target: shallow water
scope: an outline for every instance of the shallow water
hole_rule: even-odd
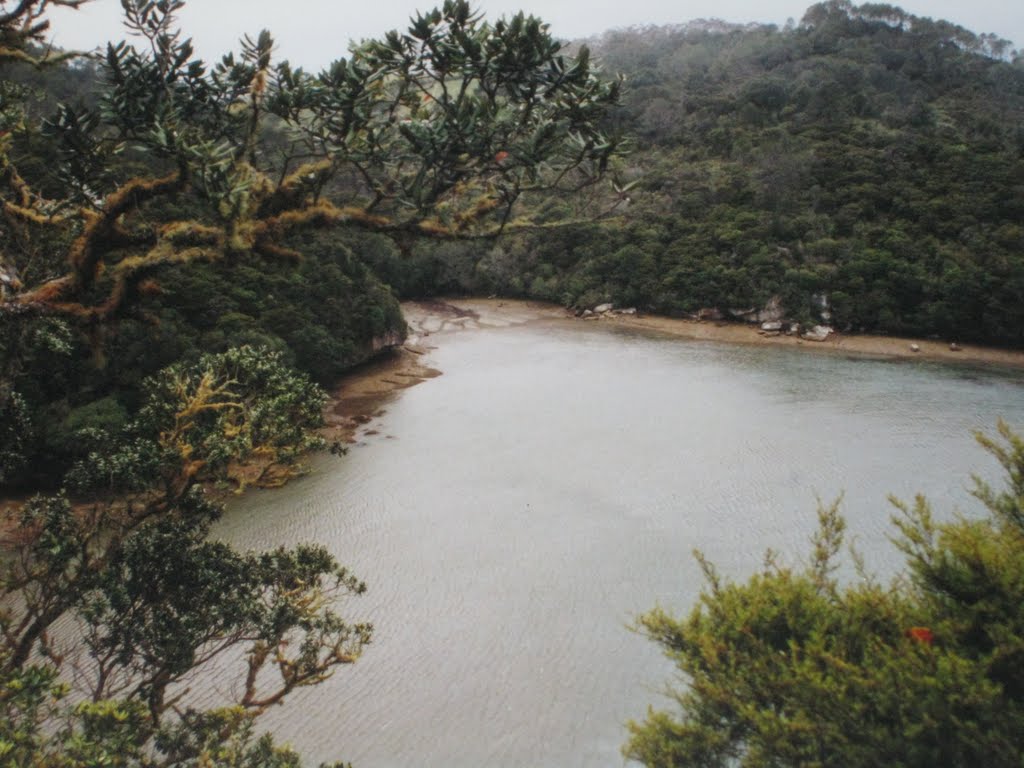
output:
[[[967,490],[971,470],[998,481],[997,466],[972,440],[971,429],[993,430],[997,417],[1024,428],[1024,380],[1019,372],[988,372],[916,362],[894,363],[646,336],[596,324],[545,321],[511,328],[474,330],[441,336],[429,362],[445,374],[400,394],[371,428],[378,431],[342,459],[318,459],[315,473],[279,491],[251,494],[231,507],[216,535],[252,549],[302,541],[322,542],[369,584],[369,593],[343,606],[347,616],[376,624],[375,641],[358,663],[268,714],[261,722],[301,751],[309,763],[345,758],[360,768],[383,766],[620,766],[625,720],[644,716],[648,704],[667,706],[660,692],[673,670],[652,644],[627,629],[632,617],[656,604],[682,612],[693,604],[702,583],[691,550],[699,547],[728,576],[743,577],[756,569],[770,546],[791,562],[805,556],[815,519],[816,494],[827,501],[842,493],[851,536],[873,570],[889,576],[900,562],[890,542],[888,494],[928,493],[940,515],[977,510]]]

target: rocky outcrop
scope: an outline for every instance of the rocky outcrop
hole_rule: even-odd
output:
[[[773,296],[762,308],[736,309],[729,309],[729,313],[734,319],[753,324],[774,323],[780,323],[785,319],[786,313],[779,296]]]
[[[370,346],[372,356],[385,350],[401,347],[404,343],[406,339],[406,333],[401,331],[393,330],[372,338]]]
[[[727,313],[734,319],[742,322],[753,323],[758,322],[757,318],[758,312],[757,308],[740,309],[736,308],[730,308]]]
[[[835,331],[830,322],[832,317],[828,295],[822,293],[812,296],[812,303],[820,322],[808,328],[788,317],[780,295],[772,296],[763,307],[737,308],[730,308],[724,311],[716,307],[704,307],[687,316],[692,320],[718,322],[726,319],[756,325],[761,336],[777,336],[781,335],[796,336],[809,341],[822,342],[828,339]],[[616,309],[613,303],[606,302],[587,310],[578,310],[575,316],[593,320],[614,315],[632,315],[637,313],[636,308]]]
[[[597,305],[591,309],[576,310],[576,316],[585,319],[596,319],[616,315],[636,315],[638,312],[635,307],[616,309],[613,303],[608,302]]]
[[[833,333],[833,329],[829,326],[817,325],[802,334],[802,338],[806,340],[820,342],[824,341]]]

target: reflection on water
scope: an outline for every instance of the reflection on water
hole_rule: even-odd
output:
[[[370,593],[345,607],[351,618],[375,622],[377,639],[359,663],[269,714],[262,723],[301,750],[309,762],[342,758],[363,766],[620,766],[625,720],[667,703],[659,694],[672,669],[652,645],[627,629],[632,616],[657,604],[681,611],[694,604],[701,580],[690,551],[698,546],[728,575],[740,578],[756,569],[769,546],[792,559],[804,557],[815,517],[815,496],[830,500],[843,491],[850,532],[871,568],[889,575],[900,563],[889,541],[887,494],[928,493],[941,513],[974,509],[967,488],[971,470],[997,479],[996,466],[972,441],[971,429],[991,429],[999,416],[1024,426],[1024,388],[1017,373],[988,373],[914,362],[896,364],[788,351],[654,338],[586,325],[550,322],[445,336],[430,360],[445,375],[400,394],[374,428],[381,432],[343,459],[319,459],[314,474],[280,491],[249,495],[230,510],[216,533],[245,548],[308,541],[324,542],[370,586]]]

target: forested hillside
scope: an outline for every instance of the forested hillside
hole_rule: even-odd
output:
[[[405,333],[398,298],[453,292],[533,297],[582,308],[605,300],[673,315],[739,316],[771,302],[797,323],[827,319],[841,329],[953,337],[1024,346],[1024,64],[1003,41],[878,5],[820,4],[787,29],[707,23],[611,33],[591,43],[604,61],[600,71],[586,46],[565,47],[540,20],[522,14],[488,23],[463,0],[414,16],[408,28],[362,42],[317,75],[274,60],[271,33],[241,37],[238,51],[212,63],[198,58],[176,20],[183,0],[122,0],[127,38],[90,57],[51,49],[48,11],[90,0],[0,0],[0,490],[0,764],[24,766],[297,766],[298,755],[256,732],[259,715],[358,660],[374,629],[348,612],[366,586],[319,543],[248,554],[208,537],[223,507],[206,493],[211,484],[245,483],[237,469],[276,467],[279,479],[294,476],[303,453],[320,447],[324,385]],[[902,672],[906,656],[920,661],[929,707],[964,689],[983,703],[975,720],[925,707],[921,721],[945,738],[945,722],[967,723],[964,766],[987,754],[1016,765],[1021,699],[1020,565],[1024,442],[1002,426],[1008,449],[983,440],[1011,474],[1009,494],[976,489],[993,519],[935,528],[922,501],[900,528],[915,574],[913,601],[897,600],[884,628],[899,646],[882,667],[862,651],[860,623],[849,632],[850,664]],[[722,765],[759,752],[746,724],[710,708],[714,728],[697,731],[696,755],[730,729]],[[843,527],[835,513],[822,515],[812,588],[836,596],[830,574]],[[222,668],[223,707],[190,707],[189,686],[213,665]],[[636,726],[630,754],[656,764],[665,734]],[[811,640],[831,636],[832,617],[867,616],[819,601],[823,622],[809,625]],[[930,676],[934,641],[955,674]],[[825,646],[803,673],[819,680],[819,662],[844,658]],[[916,751],[917,719],[893,737]],[[697,632],[674,650],[713,648]],[[670,622],[653,613],[643,624],[656,637]],[[846,664],[822,690],[850,685]],[[800,741],[793,764],[819,759]],[[873,677],[863,688],[868,704],[879,701]],[[770,742],[778,724],[761,718]],[[947,752],[922,753],[930,765]]]
[[[325,386],[386,342],[405,333],[396,298],[455,293],[530,297],[582,308],[609,301],[656,313],[731,318],[774,301],[794,323],[828,322],[839,330],[943,337],[1010,346],[1024,345],[1024,61],[1002,40],[884,6],[833,1],[812,6],[800,22],[783,28],[704,21],[669,27],[620,30],[589,41],[608,79],[619,72],[627,78],[622,103],[605,118],[606,133],[627,137],[632,150],[609,165],[613,173],[598,187],[584,179],[577,194],[543,193],[524,201],[521,190],[532,183],[534,128],[490,137],[483,172],[506,179],[477,210],[480,189],[453,177],[435,190],[407,169],[405,202],[413,208],[434,197],[433,231],[363,220],[359,226],[323,230],[319,225],[282,233],[279,258],[166,260],[157,279],[140,279],[114,322],[90,323],[88,337],[72,333],[67,357],[21,356],[21,398],[32,423],[24,438],[25,472],[8,473],[7,482],[32,485],[46,479],[27,467],[71,464],[82,428],[119,426],[138,405],[142,380],[183,357],[251,344],[279,350],[285,359]],[[157,164],[166,170],[169,148],[151,140],[115,150],[103,117],[111,112],[109,73],[117,57],[107,62],[78,58],[44,69],[15,61],[4,66],[4,99],[21,107],[4,136],[23,179],[40,194],[73,203]],[[68,232],[42,234],[25,220],[5,225],[21,263],[3,266],[19,284],[44,282],[60,273]],[[376,215],[375,195],[391,196],[385,158],[373,179],[362,165],[314,171],[302,194],[334,193],[341,201],[362,199]],[[305,148],[279,114],[264,114],[250,154],[256,165],[285,175],[299,167]],[[414,136],[405,131],[406,146],[458,163],[441,135]],[[203,221],[202,207],[176,196],[163,218]],[[484,213],[503,233],[453,231]],[[220,162],[212,135],[196,160],[211,167]],[[253,63],[243,58],[218,66],[221,78]],[[284,115],[304,107],[299,102],[267,105]],[[118,245],[110,260],[117,264],[132,250]],[[120,132],[138,131],[122,114]]]
[[[590,43],[608,71],[624,73],[627,87],[614,127],[630,135],[636,146],[619,171],[620,203],[603,222],[506,241],[482,254],[478,248],[426,252],[394,283],[410,294],[432,290],[520,294],[584,308],[605,300],[671,315],[759,307],[778,295],[792,320],[816,321],[826,298],[836,329],[966,339],[1016,347],[1024,343],[1024,65],[995,35],[976,35],[946,22],[917,18],[889,5],[855,5],[838,0],[812,6],[798,24],[786,28],[706,22],[611,32]],[[552,201],[561,216],[572,217],[571,207]]]

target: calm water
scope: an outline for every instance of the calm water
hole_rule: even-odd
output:
[[[700,547],[728,576],[743,577],[757,568],[769,546],[792,562],[806,555],[818,497],[829,500],[844,492],[850,532],[872,569],[890,575],[900,563],[890,543],[888,494],[927,493],[943,514],[977,509],[967,491],[970,471],[998,480],[996,465],[972,442],[971,429],[992,429],[998,416],[1024,428],[1024,382],[1020,373],[983,372],[923,363],[891,363],[631,335],[600,325],[547,322],[511,328],[470,331],[431,338],[439,344],[430,361],[445,374],[401,394],[347,458],[318,460],[315,473],[281,491],[249,495],[229,511],[217,534],[243,547],[321,541],[370,585],[370,592],[343,607],[347,616],[376,623],[375,642],[357,664],[267,715],[261,723],[301,750],[310,764],[329,759],[352,760],[358,768],[396,766],[618,766],[626,719],[643,717],[648,705],[666,706],[660,691],[673,669],[652,644],[627,629],[633,617],[657,603],[682,612],[694,603],[702,581],[690,551]]]

